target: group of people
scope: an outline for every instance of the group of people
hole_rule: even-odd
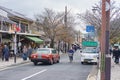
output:
[[[3,44],[5,45],[0,45],[0,51],[2,59],[2,61],[9,61],[10,54],[11,56],[10,50],[7,44]],[[22,49],[21,56],[23,59],[23,60],[27,60],[28,56],[29,58],[32,53],[33,49],[32,50],[31,46],[28,47],[24,45]]]
[[[23,46],[22,55],[23,60],[28,60],[26,59],[31,57],[30,56],[32,53],[33,50],[30,45],[28,48],[27,46]]]

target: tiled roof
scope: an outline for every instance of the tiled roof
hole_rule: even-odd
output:
[[[16,23],[12,21],[8,18],[6,17],[0,16],[0,20],[3,21],[14,24],[16,24]]]
[[[13,16],[19,17],[30,21],[34,21],[33,20],[29,18],[24,15],[19,13],[7,8],[0,6],[0,10],[1,9],[8,13],[8,15],[12,17]]]

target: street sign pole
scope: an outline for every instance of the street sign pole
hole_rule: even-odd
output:
[[[17,45],[16,47],[17,43],[16,45],[17,40],[16,42],[17,32],[15,31],[14,43],[14,63],[16,63],[16,51]]]

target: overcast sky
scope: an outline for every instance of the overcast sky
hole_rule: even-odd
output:
[[[48,8],[52,9],[56,11],[64,11],[65,6],[67,6],[69,11],[70,9],[71,11],[71,12],[75,13],[79,13],[77,12],[81,13],[85,11],[87,10],[85,9],[92,9],[92,7],[94,4],[99,2],[101,0],[0,0],[0,6],[2,6],[13,10],[20,13],[25,15],[28,16],[28,17],[33,19],[34,18],[34,14],[42,13],[41,12],[45,9],[43,8]],[[120,3],[120,0],[114,0],[118,3]]]
[[[87,9],[91,8],[91,6],[95,3],[99,1],[100,0],[0,0],[0,5],[13,10],[21,13],[32,18],[33,18],[34,14],[35,14],[39,13],[44,10],[44,8],[48,8],[52,9],[56,11],[56,10],[59,11],[64,11],[64,7],[67,6],[68,6],[68,9],[71,9],[72,12],[82,12],[86,10]]]

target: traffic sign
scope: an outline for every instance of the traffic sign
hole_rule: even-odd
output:
[[[98,43],[94,41],[83,41],[82,44],[82,46],[91,47],[97,47],[98,45]]]
[[[86,28],[86,32],[95,32],[95,30],[94,26],[90,25],[87,25]]]

